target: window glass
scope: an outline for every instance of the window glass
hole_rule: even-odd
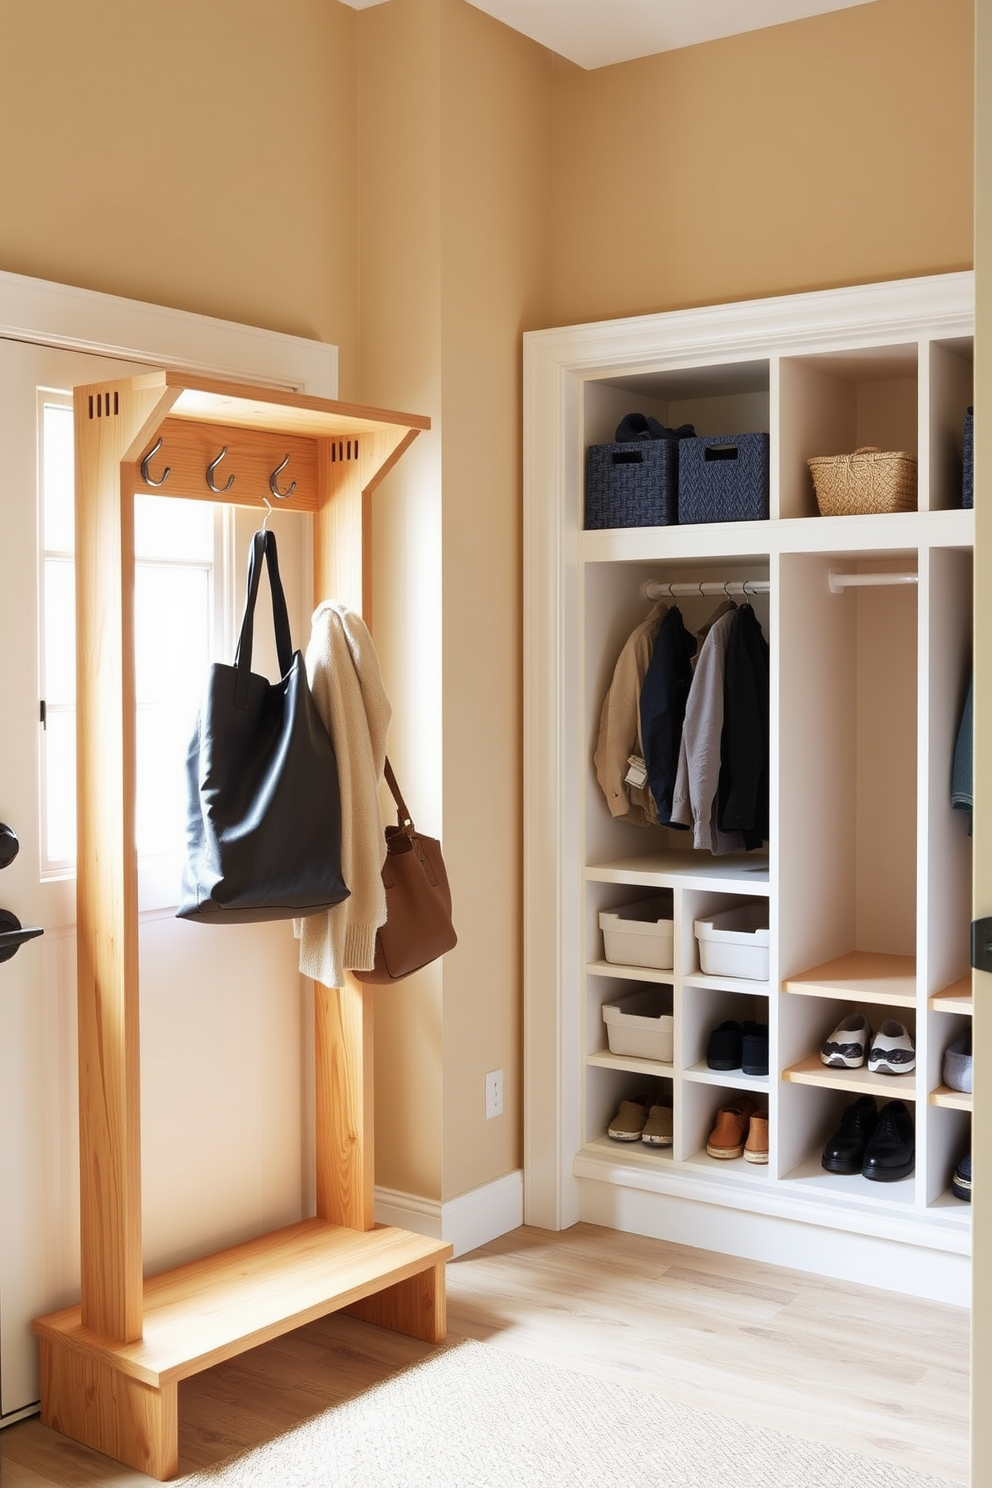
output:
[[[135,562],[134,613],[137,781],[136,824],[139,873],[155,884],[155,903],[174,902],[185,829],[185,760],[200,694],[213,649],[215,629],[215,559],[224,552],[222,508],[213,503],[138,495],[134,504]],[[41,470],[43,554],[42,563],[42,686],[44,730],[41,755],[43,872],[48,876],[72,873],[76,848],[75,757],[75,638],[73,508],[74,496],[74,447],[71,399],[47,394],[42,401]],[[143,907],[153,906],[142,889]]]

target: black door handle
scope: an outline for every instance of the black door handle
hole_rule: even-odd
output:
[[[19,841],[15,832],[4,823],[0,823],[0,869],[9,865],[17,855],[19,848]]]
[[[23,928],[16,916],[9,911],[0,910],[0,962],[9,960],[24,942],[40,936],[44,933],[42,927]]]

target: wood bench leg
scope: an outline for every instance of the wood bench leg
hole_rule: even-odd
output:
[[[175,1476],[178,1470],[178,1387],[175,1382],[155,1387],[130,1377],[104,1361],[59,1344],[51,1338],[40,1337],[42,1423],[114,1459],[161,1481]]]
[[[431,1343],[440,1343],[446,1338],[446,1311],[445,1266],[442,1262],[342,1309],[346,1313],[377,1325]]]

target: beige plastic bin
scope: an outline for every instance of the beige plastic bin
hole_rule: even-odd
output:
[[[602,1016],[606,1027],[610,1053],[633,1056],[671,1064],[673,1057],[673,1017],[671,1013],[671,993],[665,989],[647,987],[638,990],[602,1007]]]
[[[674,962],[674,935],[671,905],[668,899],[655,896],[599,914],[599,924],[603,934],[605,959],[612,963],[660,969],[672,969]]]
[[[705,974],[767,981],[769,973],[769,917],[768,902],[764,900],[745,903],[693,922],[699,949],[700,970]]]

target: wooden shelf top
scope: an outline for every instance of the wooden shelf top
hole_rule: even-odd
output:
[[[64,1339],[76,1350],[108,1361],[122,1373],[156,1387],[188,1376],[418,1274],[451,1257],[452,1245],[385,1225],[364,1233],[311,1218],[144,1281],[144,1334],[134,1343],[116,1343],[82,1327],[79,1305],[35,1320],[35,1334]]]
[[[903,1007],[914,1006],[916,1001],[916,963],[914,957],[854,951],[785,979],[784,986],[786,991],[797,994],[832,997],[851,1001]]]
[[[915,1100],[915,1074],[892,1076],[871,1072],[864,1067],[846,1070],[825,1066],[817,1053],[783,1071],[783,1079],[787,1081],[849,1091],[854,1095],[869,1093],[892,1099]]]
[[[393,429],[402,434],[430,429],[430,418],[314,397],[300,393],[192,376],[173,369],[149,374],[140,379],[142,386],[178,389],[178,395],[171,409],[171,417],[309,437],[338,437]]]
[[[951,985],[933,994],[929,1000],[930,1008],[939,1011],[972,1014],[973,1009],[972,980],[970,973]]]
[[[971,1112],[973,1108],[973,1100],[971,1094],[958,1091],[943,1084],[929,1093],[929,1104],[940,1107]]]

